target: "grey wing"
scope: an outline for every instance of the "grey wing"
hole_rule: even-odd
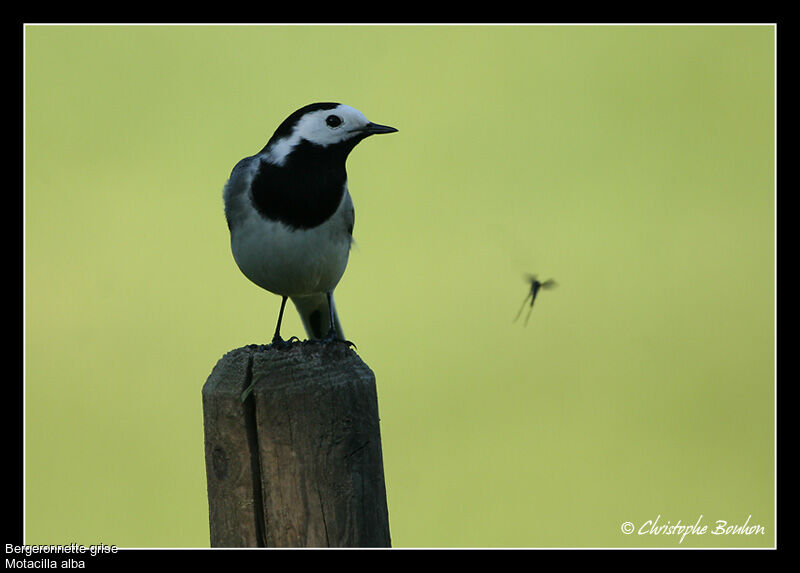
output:
[[[254,174],[258,166],[258,160],[254,155],[240,160],[234,167],[229,178],[224,187],[223,192],[223,197],[226,220],[230,230],[234,221],[242,216],[244,202],[247,198],[247,191]]]
[[[355,216],[354,207],[349,192],[346,192],[346,196],[345,199],[347,203],[344,215],[344,221],[347,233],[351,243],[351,246],[354,242],[353,235]]]

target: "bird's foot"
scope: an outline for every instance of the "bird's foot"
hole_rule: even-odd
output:
[[[283,340],[280,336],[276,334],[273,338],[270,347],[280,350],[285,350],[289,348],[296,342],[300,342],[299,338],[295,336],[290,337],[288,340]]]
[[[332,328],[325,337],[319,339],[320,342],[328,344],[329,343],[343,343],[356,349],[356,346],[353,342],[337,337],[335,332]]]

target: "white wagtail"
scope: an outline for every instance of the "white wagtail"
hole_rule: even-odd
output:
[[[526,280],[530,285],[529,290],[513,322],[517,321],[526,303],[530,297],[530,308],[525,320],[525,325],[527,325],[535,301],[540,289],[550,289],[556,287],[556,283],[552,278],[545,281],[539,281],[536,275],[528,274],[526,276]]]
[[[370,122],[359,110],[337,103],[314,103],[300,108],[283,121],[260,152],[237,162],[224,188],[223,197],[233,256],[242,273],[257,285],[282,297],[278,320],[272,342],[276,345],[285,344],[280,335],[281,322],[287,298],[292,298],[310,339],[345,339],[333,300],[333,292],[345,271],[351,246],[354,221],[354,208],[348,189],[345,165],[348,155],[359,142],[370,135],[396,132],[395,128]]]

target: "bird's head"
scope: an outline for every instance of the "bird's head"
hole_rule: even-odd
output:
[[[305,143],[324,148],[331,147],[342,148],[347,153],[359,142],[370,135],[397,132],[395,128],[374,123],[368,120],[363,113],[352,107],[342,104],[326,102],[306,105],[293,113],[282,122],[273,135],[264,149],[272,163],[281,165],[299,144]]]

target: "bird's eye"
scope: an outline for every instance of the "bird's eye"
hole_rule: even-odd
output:
[[[342,122],[342,120],[339,116],[335,115],[329,115],[326,119],[326,123],[329,127],[334,128],[338,127]]]

